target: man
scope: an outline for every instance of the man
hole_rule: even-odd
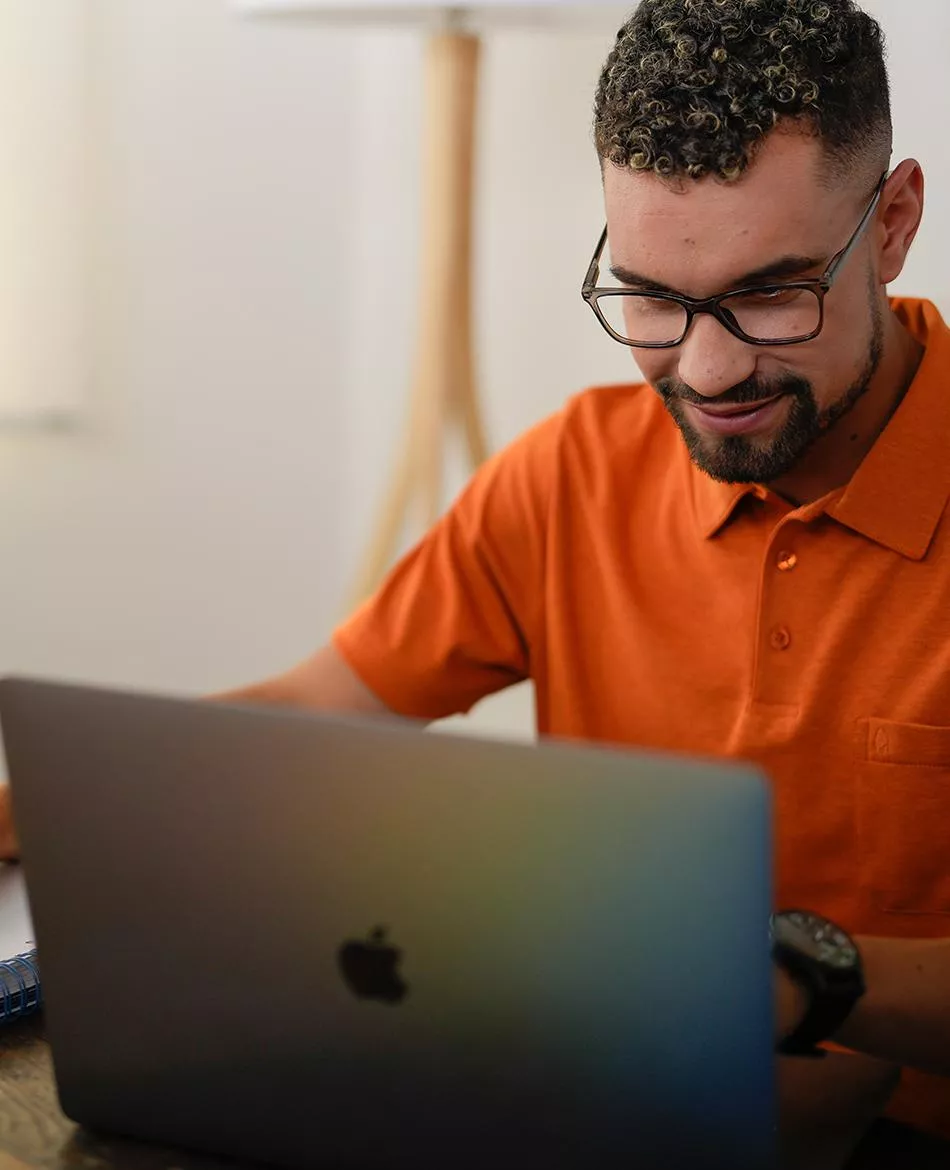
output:
[[[820,912],[857,936],[868,989],[833,1036],[842,1045],[909,1069],[892,1107],[895,1115],[950,1136],[950,530],[947,520],[950,333],[931,304],[888,300],[885,289],[900,273],[922,216],[923,178],[913,160],[891,168],[891,119],[880,29],[849,0],[644,0],[619,35],[598,86],[595,126],[606,200],[607,231],[585,281],[585,296],[614,340],[630,346],[648,384],[591,389],[488,463],[444,518],[323,650],[290,672],[235,696],[256,702],[435,719],[466,710],[486,694],[528,677],[535,683],[541,733],[754,760],[771,776],[778,805],[778,901]],[[792,1031],[809,1010],[807,993],[781,976],[783,1023]]]

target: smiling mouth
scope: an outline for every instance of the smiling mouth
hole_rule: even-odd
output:
[[[751,403],[747,403],[722,406],[690,403],[695,409],[712,418],[730,418],[745,415],[750,415],[779,400],[783,395],[779,394],[772,397]]]
[[[686,404],[687,417],[692,416],[693,425],[705,433],[725,438],[766,433],[779,422],[787,395],[780,394],[771,398],[759,400],[753,403],[731,404],[719,406],[709,405],[697,406],[691,402]]]

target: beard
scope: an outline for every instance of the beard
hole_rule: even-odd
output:
[[[821,410],[811,381],[794,374],[784,374],[774,379],[750,378],[714,398],[717,406],[750,404],[782,395],[790,399],[786,419],[777,435],[751,438],[739,435],[716,438],[701,434],[689,420],[684,404],[704,405],[710,401],[676,378],[665,378],[658,381],[655,387],[680,430],[693,463],[713,479],[736,484],[769,483],[787,474],[816,442],[845,416],[866,393],[880,362],[883,350],[883,325],[880,308],[875,298],[872,302],[872,333],[865,365],[857,379],[833,402]]]

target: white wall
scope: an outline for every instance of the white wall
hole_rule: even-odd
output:
[[[95,381],[82,430],[72,434],[0,433],[0,671],[21,670],[192,692],[239,683],[283,666],[322,642],[338,616],[383,483],[402,408],[412,337],[418,190],[419,44],[411,34],[329,32],[239,21],[224,0],[86,0],[91,19],[92,223],[89,304]],[[603,337],[578,296],[579,283],[601,224],[598,178],[588,127],[593,86],[609,40],[602,36],[504,33],[487,44],[481,119],[478,237],[480,359],[492,438],[501,444],[587,383],[629,376],[629,357]],[[899,152],[921,158],[932,183],[927,219],[902,289],[934,297],[949,309],[950,161],[943,142],[948,95],[937,88],[950,38],[950,7],[945,0],[871,0],[890,35]],[[525,730],[529,701],[523,693],[488,705],[478,722],[495,730]],[[513,295],[521,276],[537,290],[528,302]],[[377,281],[377,293],[357,300],[355,281]],[[372,322],[375,344],[353,344],[361,326]]]

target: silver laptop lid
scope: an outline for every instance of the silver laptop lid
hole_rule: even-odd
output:
[[[771,904],[768,796],[760,776],[741,768],[549,743],[537,748],[432,735],[395,723],[318,718],[10,680],[0,683],[0,712],[34,915],[61,1101],[71,1117],[98,1128],[294,1166],[551,1168],[606,1165],[760,1168],[769,1162],[773,1127],[772,1014],[767,922]]]

